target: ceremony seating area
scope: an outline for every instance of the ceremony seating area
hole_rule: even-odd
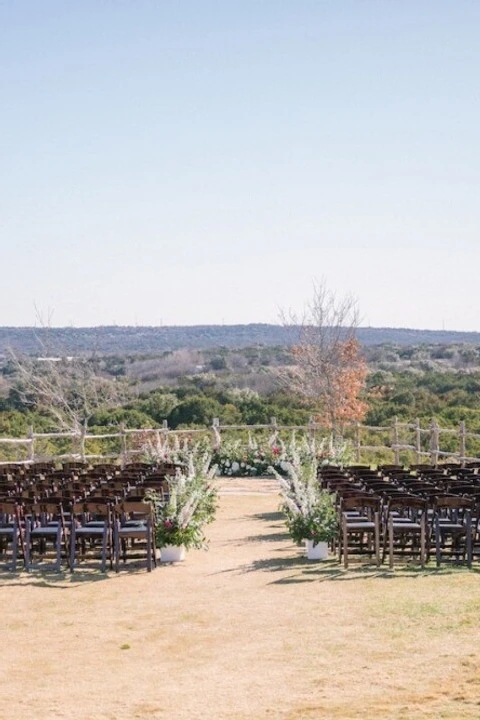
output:
[[[404,559],[417,561],[423,568],[434,556],[437,567],[446,562],[462,563],[470,567],[473,561],[480,558],[480,466],[475,464],[465,467],[455,464],[438,465],[417,465],[407,468],[397,465],[371,466],[323,467],[319,473],[319,480],[323,488],[335,494],[340,518],[339,559],[348,568],[352,555],[374,560],[378,566],[388,558],[389,568]]]
[[[96,567],[103,572],[112,568],[117,572],[131,560],[138,564],[139,557],[149,572],[156,564],[152,505],[142,501],[147,490],[154,489],[159,497],[164,500],[168,497],[168,477],[175,473],[178,466],[172,463],[153,466],[146,463],[133,463],[122,469],[114,464],[90,465],[78,462],[67,462],[59,469],[52,463],[33,463],[27,466],[11,464],[0,468],[0,563],[2,568],[14,571],[21,567],[20,560],[27,571],[37,568],[51,569],[59,573],[64,567],[73,572],[81,567]]]
[[[132,463],[122,468],[115,464],[90,465],[79,462],[64,462],[60,468],[53,463],[33,463],[29,465],[4,465],[0,470],[0,567],[10,570],[52,569],[57,572],[66,569],[73,573],[83,568],[94,568],[104,572],[129,567],[131,562],[150,571],[156,566],[154,513],[150,504],[143,502],[144,495],[152,488],[163,501],[168,498],[168,480],[181,466],[173,464]],[[389,568],[405,562],[418,563],[421,568],[434,561],[437,567],[449,562],[469,566],[480,557],[480,465],[461,466],[457,464],[425,465],[405,467],[398,465],[379,465],[323,466],[319,471],[319,484],[335,496],[338,513],[338,540],[332,545],[345,569],[350,568],[354,558],[374,563],[378,567],[387,562]]]

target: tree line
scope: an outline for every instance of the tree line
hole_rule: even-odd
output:
[[[24,435],[28,427],[41,431],[69,430],[78,434],[82,429],[103,428],[121,423],[134,428],[161,426],[166,419],[170,428],[209,426],[215,417],[223,424],[267,424],[273,416],[279,424],[304,425],[311,418],[329,428],[333,436],[342,434],[345,423],[361,421],[370,425],[388,425],[395,416],[404,421],[436,419],[440,424],[452,426],[465,419],[472,430],[480,428],[480,352],[478,347],[421,346],[364,348],[358,341],[359,316],[356,301],[350,297],[340,298],[319,283],[301,316],[291,315],[284,319],[283,328],[289,339],[288,346],[280,348],[257,347],[231,350],[219,346],[205,351],[185,349],[157,354],[110,356],[96,352],[89,355],[69,356],[44,343],[41,354],[21,355],[12,350],[0,367],[0,434],[13,437]]]

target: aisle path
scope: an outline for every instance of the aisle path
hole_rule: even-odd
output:
[[[268,477],[218,477],[218,487],[220,495],[270,495],[279,493],[279,484],[276,478]]]

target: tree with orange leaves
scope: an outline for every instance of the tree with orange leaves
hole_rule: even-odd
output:
[[[367,375],[367,366],[361,355],[356,335],[359,319],[356,300],[349,296],[340,300],[322,284],[314,286],[313,300],[307,305],[302,319],[290,314],[287,325],[298,335],[291,349],[293,365],[279,371],[279,378],[295,393],[312,402],[316,409],[316,421],[327,423],[334,437],[341,431],[345,422],[363,419],[368,406],[360,399]]]

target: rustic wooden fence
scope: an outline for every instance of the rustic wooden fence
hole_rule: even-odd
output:
[[[278,425],[275,418],[271,418],[270,423],[261,425],[220,425],[218,419],[214,419],[210,428],[171,430],[165,421],[161,428],[130,429],[120,425],[116,431],[103,434],[90,434],[83,429],[77,432],[35,433],[31,427],[26,438],[0,438],[0,466],[12,462],[25,464],[50,459],[61,461],[66,459],[87,461],[120,458],[123,464],[134,456],[145,453],[144,443],[163,444],[174,437],[192,439],[198,436],[210,438],[212,446],[219,444],[223,438],[261,431],[279,434],[293,431],[305,434],[311,439],[328,438],[327,428],[314,422],[304,425]],[[412,423],[399,422],[396,417],[391,424],[383,427],[365,425],[358,423],[348,425],[344,430],[344,438],[350,443],[357,461],[407,463],[429,463],[435,465],[442,460],[454,461],[462,465],[480,460],[480,433],[468,432],[464,421],[456,428],[442,428],[434,419],[424,428],[418,419]],[[60,441],[69,445],[63,452],[45,452],[45,441]],[[115,444],[106,452],[88,452],[88,446],[90,442]],[[20,449],[20,456],[12,457],[15,449]]]

